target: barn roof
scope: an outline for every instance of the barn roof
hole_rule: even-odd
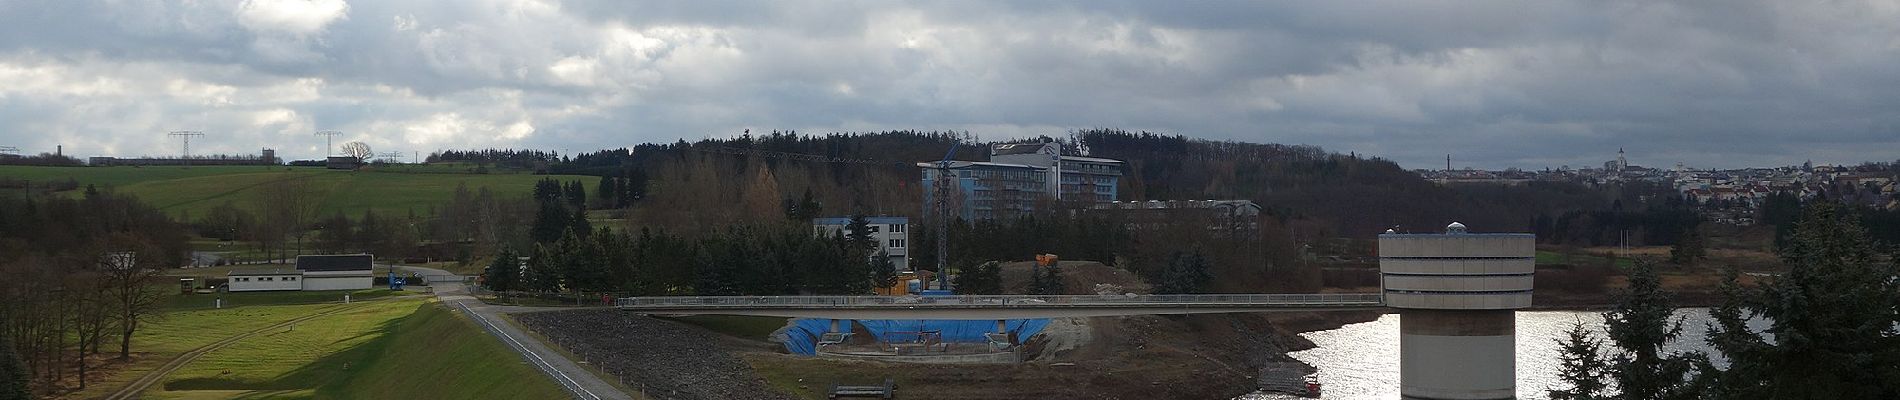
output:
[[[353,254],[349,255],[310,255],[298,256],[296,264],[297,270],[308,271],[367,271],[372,269],[373,256],[368,254]]]
[[[235,269],[228,272],[227,276],[288,276],[302,275],[301,271],[270,268],[257,268],[253,269]]]

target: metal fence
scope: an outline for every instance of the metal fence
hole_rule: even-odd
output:
[[[1191,294],[1169,295],[972,295],[950,296],[676,296],[619,298],[615,302],[617,307],[635,309],[646,308],[667,309],[712,308],[906,308],[929,307],[985,308],[1088,307],[1125,307],[1226,306],[1378,306],[1384,304],[1380,293],[1350,293],[1346,294]]]

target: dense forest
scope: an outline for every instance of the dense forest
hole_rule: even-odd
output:
[[[42,197],[0,197],[0,277],[0,325],[0,346],[12,345],[0,350],[0,378],[28,380],[43,392],[62,385],[87,386],[87,369],[97,362],[97,355],[112,354],[122,359],[130,355],[131,339],[144,321],[154,317],[164,285],[154,285],[165,267],[179,265],[188,251],[185,231],[160,211],[129,197],[89,189],[82,198]],[[14,382],[5,382],[9,388],[0,388],[0,395],[10,391]]]
[[[1534,182],[1517,186],[1446,186],[1429,182],[1385,159],[1327,152],[1316,147],[1201,140],[1181,136],[1102,129],[1074,132],[1066,138],[1043,137],[1018,140],[1059,142],[1070,151],[1127,161],[1120,189],[1122,200],[1245,199],[1259,203],[1296,239],[1303,242],[1335,237],[1368,238],[1391,227],[1404,231],[1433,231],[1456,219],[1483,231],[1527,231],[1566,220],[1567,241],[1588,242],[1586,238],[1621,237],[1597,231],[1637,228],[1657,231],[1639,237],[1667,245],[1680,229],[1642,221],[1673,220],[1662,216],[1564,216],[1578,212],[1641,213],[1667,208],[1674,195],[1659,185],[1594,185],[1554,182]],[[640,225],[688,231],[760,220],[781,212],[785,202],[807,197],[828,216],[859,214],[913,216],[921,215],[921,175],[915,163],[941,159],[956,142],[956,160],[986,160],[989,144],[956,132],[893,131],[874,133],[841,133],[818,136],[785,132],[643,146],[581,154],[550,167],[550,171],[631,179],[642,192],[643,203],[633,211]]]

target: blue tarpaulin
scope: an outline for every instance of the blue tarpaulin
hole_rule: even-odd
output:
[[[883,342],[906,342],[918,340],[916,332],[937,331],[944,342],[957,343],[983,343],[987,341],[985,334],[995,332],[997,320],[837,320],[840,332],[849,332],[852,328],[852,322],[862,326]],[[791,353],[803,355],[814,355],[818,339],[830,329],[832,319],[796,319],[786,331],[784,344]],[[1049,324],[1050,319],[1011,319],[1004,322],[1006,330],[1011,333],[1019,345],[1022,341],[1037,334]]]

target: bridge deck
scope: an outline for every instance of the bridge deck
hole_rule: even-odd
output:
[[[618,299],[615,305],[622,310],[660,314],[711,314],[853,319],[985,319],[1075,317],[1158,314],[1179,314],[1352,309],[1370,309],[1384,306],[1379,293],[1352,293],[1348,294],[1214,294],[1192,295],[1081,295],[1025,296],[1021,295],[909,296],[703,296],[633,297]]]

